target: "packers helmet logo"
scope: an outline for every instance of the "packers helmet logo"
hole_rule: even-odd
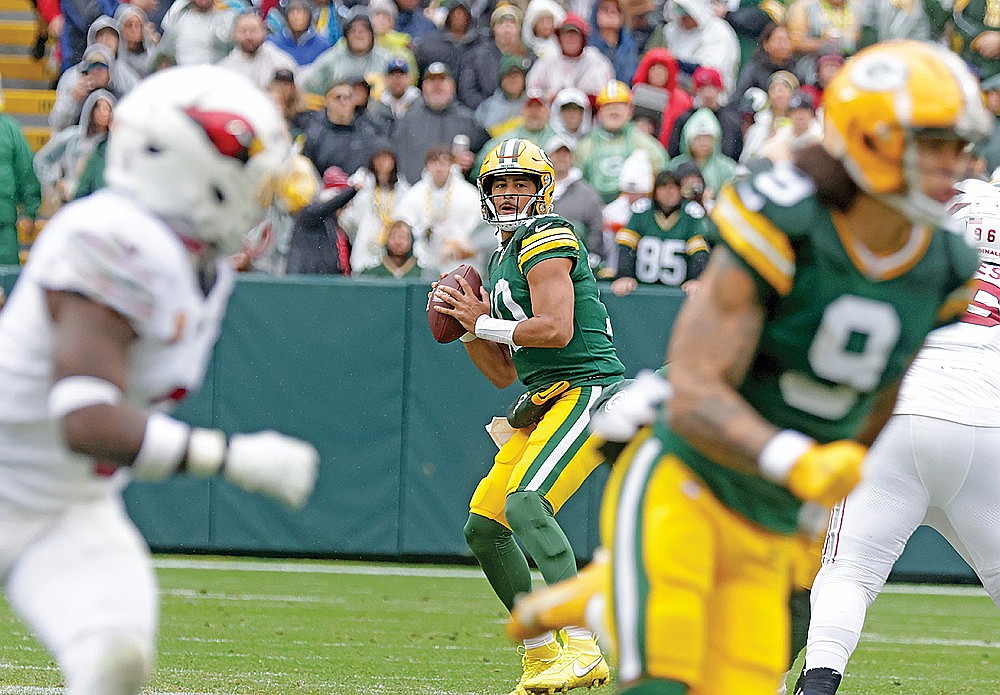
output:
[[[906,86],[910,71],[905,62],[898,57],[890,54],[878,53],[860,57],[850,70],[851,83],[864,90],[876,92],[890,92],[900,90]]]

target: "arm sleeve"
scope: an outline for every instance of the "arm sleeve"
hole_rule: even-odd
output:
[[[299,221],[304,225],[309,227],[313,227],[319,224],[325,219],[330,218],[335,212],[348,203],[354,198],[358,191],[353,187],[349,187],[328,200],[311,204],[304,207],[297,216]]]
[[[636,234],[636,243],[623,241],[623,233],[630,234],[635,234],[635,233],[626,228],[624,228],[616,234],[616,242],[618,250],[618,263],[615,277],[618,278],[622,277],[635,278],[636,252],[638,235]]]
[[[15,184],[17,188],[17,200],[20,204],[23,216],[34,219],[41,204],[41,196],[40,185],[33,168],[33,153],[20,128],[15,125],[12,129],[14,144],[14,158]]]

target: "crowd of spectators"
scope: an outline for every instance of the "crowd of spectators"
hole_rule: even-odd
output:
[[[285,232],[266,262],[251,258],[244,266],[272,272],[306,272],[391,277],[433,276],[463,261],[483,266],[496,241],[480,216],[476,174],[488,150],[505,137],[527,138],[547,151],[555,169],[555,211],[572,221],[589,252],[594,272],[625,294],[644,282],[692,288],[701,266],[706,217],[721,186],[734,177],[740,164],[822,138],[822,91],[848,55],[876,41],[911,37],[948,45],[980,74],[985,101],[1000,120],[1000,11],[995,0],[950,3],[945,0],[427,0],[178,0],[132,0],[38,0],[41,46],[50,37],[51,61],[60,67],[55,104],[49,116],[53,139],[33,158],[38,183],[10,193],[11,209],[0,210],[0,256],[9,263],[8,230],[20,215],[28,223],[38,212],[37,189],[51,208],[102,186],[103,149],[116,102],[147,74],[174,64],[216,63],[250,78],[271,94],[324,187]],[[1000,127],[976,151],[974,175],[1000,177]],[[17,146],[0,166],[24,173],[24,151]],[[662,242],[671,235],[684,240],[681,246]],[[661,242],[642,242],[654,232]]]

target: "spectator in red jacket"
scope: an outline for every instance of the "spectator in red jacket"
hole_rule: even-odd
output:
[[[643,55],[632,79],[634,100],[637,108],[645,102],[641,96],[644,91],[651,91],[639,86],[642,85],[662,91],[665,98],[659,131],[653,134],[666,149],[669,145],[671,133],[676,119],[690,109],[693,104],[692,97],[684,90],[677,85],[678,62],[666,48],[652,48]]]

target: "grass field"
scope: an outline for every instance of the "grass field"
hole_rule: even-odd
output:
[[[205,693],[287,695],[376,693],[398,695],[491,695],[509,692],[519,672],[519,657],[500,634],[505,613],[476,568],[428,567],[345,563],[157,557],[162,612],[158,668],[147,690],[151,693]],[[1000,616],[982,591],[966,588],[930,587],[894,587],[871,610],[866,631],[841,690],[845,695],[901,695],[1000,694]],[[22,627],[0,599],[0,695],[43,695],[60,692],[60,676],[48,655]],[[608,685],[592,695],[610,695],[614,690]]]

